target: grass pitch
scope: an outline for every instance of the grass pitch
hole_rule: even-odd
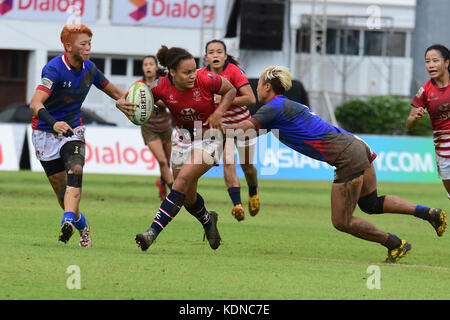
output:
[[[261,211],[257,216],[251,218],[246,207],[247,219],[238,223],[231,215],[231,203],[222,179],[205,178],[200,180],[199,191],[205,199],[207,208],[219,212],[219,229],[224,243],[214,252],[202,238],[203,234],[201,225],[183,209],[145,253],[140,251],[133,240],[136,233],[141,233],[149,227],[160,204],[155,183],[156,177],[84,174],[81,207],[91,225],[93,240],[93,248],[79,248],[77,233],[66,245],[57,241],[62,213],[44,173],[20,172],[0,172],[0,299],[108,299],[233,300],[366,299],[450,299],[450,257],[448,251],[450,240],[448,232],[439,239],[429,223],[410,216],[385,214],[369,216],[357,209],[355,215],[371,221],[378,227],[408,240],[412,245],[412,252],[397,265],[380,264],[386,257],[387,250],[380,245],[361,240],[335,230],[331,224],[330,211],[330,197],[331,181],[293,181],[259,180]],[[416,203],[447,209],[449,204],[442,184],[409,184],[379,183],[379,194],[394,194]],[[69,289],[70,266],[76,266],[80,272],[80,289]],[[369,289],[368,284],[376,284],[368,267],[374,265],[380,269],[379,289]],[[241,180],[243,204],[247,207],[246,184]]]

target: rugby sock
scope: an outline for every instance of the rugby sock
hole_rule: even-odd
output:
[[[385,246],[388,250],[392,250],[397,248],[402,245],[401,244],[402,242],[400,238],[394,234],[392,234],[388,233],[388,238],[384,244],[382,245]]]
[[[207,226],[210,219],[209,214],[205,207],[204,203],[204,199],[202,198],[200,194],[197,193],[197,199],[195,204],[189,207],[185,206],[186,210],[199,221],[202,225]]]
[[[241,200],[240,187],[232,187],[227,189],[230,197],[234,205],[235,206],[242,203]]]
[[[428,219],[428,215],[430,210],[430,208],[425,206],[417,205],[414,212],[414,216],[422,219],[427,220]]]
[[[247,186],[249,187],[249,196],[253,196],[257,194],[258,192],[258,184],[254,184],[256,185],[251,185]]]
[[[150,228],[156,232],[156,235],[158,235],[178,213],[183,205],[185,200],[185,195],[173,189],[170,193],[162,203],[158,211]]]
[[[76,217],[76,216],[75,212],[73,212],[67,211],[69,212],[64,212],[63,218],[61,222],[61,227],[65,222],[69,222],[73,224],[74,224]]]
[[[80,216],[79,220],[75,221],[74,224],[75,228],[78,230],[84,230],[82,229],[86,228],[87,224],[85,216],[80,212]]]

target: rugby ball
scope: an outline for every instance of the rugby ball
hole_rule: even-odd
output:
[[[154,101],[153,96],[148,87],[148,86],[140,82],[136,82],[129,89],[127,97],[127,101],[135,104],[135,110],[132,115],[128,116],[131,122],[137,125],[142,125],[146,123],[151,117],[153,113],[154,109]]]

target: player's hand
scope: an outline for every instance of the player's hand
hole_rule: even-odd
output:
[[[63,136],[69,137],[73,135],[74,133],[73,129],[65,122],[63,121],[58,121],[54,124],[53,129],[56,132],[54,133],[65,135]]]
[[[414,120],[418,120],[422,118],[427,112],[424,108],[420,107],[416,108],[413,108],[412,113],[411,111],[411,116]]]
[[[208,125],[211,130],[212,128],[220,130],[222,133],[222,113],[217,111],[216,111],[206,120],[205,124],[207,127]]]
[[[132,116],[136,108],[135,104],[126,100],[126,96],[128,95],[125,95],[117,100],[116,103],[116,107],[127,116]]]

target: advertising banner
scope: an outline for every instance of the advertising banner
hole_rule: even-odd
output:
[[[439,182],[435,160],[435,155],[432,137],[404,137],[359,135],[364,140],[378,156],[374,162],[378,181],[432,183]],[[334,180],[334,168],[323,162],[315,160],[300,154],[281,143],[271,134],[259,136],[254,159],[254,164],[258,171],[258,176],[262,179],[322,180]],[[205,175],[209,177],[223,177],[223,166],[211,168]],[[238,177],[244,178],[244,174],[237,164]]]
[[[6,18],[15,19],[33,20],[38,21],[60,21],[68,24],[75,23],[84,23],[96,21],[97,13],[97,1],[93,0],[0,0],[0,19]]]
[[[150,150],[145,146],[139,129],[102,127],[88,127],[86,131],[86,159],[85,172],[99,173],[149,175],[159,175],[159,165]],[[378,181],[432,183],[440,182],[437,173],[433,141],[431,137],[409,137],[362,135],[360,137],[370,146],[377,155],[374,164]],[[258,177],[262,179],[322,180],[334,180],[334,168],[323,162],[312,159],[298,153],[281,143],[271,132],[258,137],[253,162],[258,171]],[[32,171],[42,171],[42,168],[34,153],[34,148],[31,143],[31,128],[28,128],[28,136],[31,166]],[[223,164],[210,169],[204,176],[209,177],[223,177]],[[244,178],[237,155],[235,157],[238,176]],[[7,134],[13,140],[11,129],[7,129],[1,136],[4,141],[9,141],[4,138]],[[14,144],[11,139],[7,144],[14,149]],[[6,151],[3,145],[3,156]]]
[[[86,130],[86,154],[84,172],[89,173],[123,174],[144,175],[160,175],[158,162],[149,149],[144,143],[142,138],[140,129],[89,127]],[[41,164],[37,159],[31,137],[32,129],[28,128],[28,135],[31,169],[33,171],[43,171]]]
[[[192,28],[199,28],[202,26],[207,27],[224,28],[228,0],[212,1],[214,0],[147,0],[113,0],[112,22],[116,24],[158,26]]]
[[[12,125],[5,125],[1,124],[0,127],[0,171],[4,170],[5,171],[15,171],[19,170],[19,163],[17,155],[14,134],[14,130]]]

